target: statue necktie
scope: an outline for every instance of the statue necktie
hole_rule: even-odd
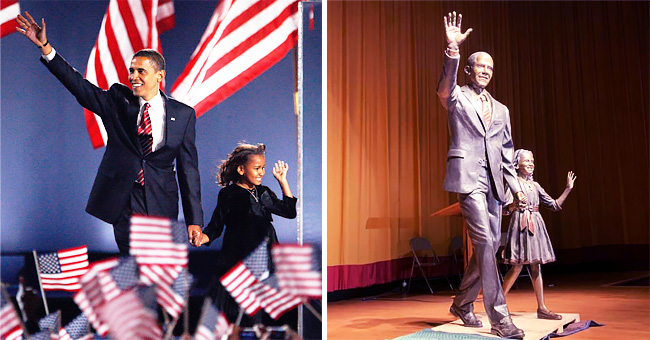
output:
[[[484,92],[480,97],[482,104],[482,114],[485,122],[487,126],[489,126],[491,122],[492,115],[490,102],[488,98],[486,93]]]

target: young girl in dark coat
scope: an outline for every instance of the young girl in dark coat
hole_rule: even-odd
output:
[[[194,246],[209,245],[223,233],[224,237],[222,247],[217,264],[219,276],[224,273],[252,252],[266,238],[269,259],[268,263],[272,265],[270,253],[273,244],[279,243],[273,223],[272,214],[291,219],[297,216],[296,207],[297,198],[293,197],[287,180],[288,164],[282,161],[276,162],[272,171],[273,175],[280,185],[283,196],[280,200],[272,190],[260,184],[265,174],[265,144],[239,144],[219,167],[218,184],[223,186],[218,195],[218,201],[209,223],[202,232],[197,230],[189,230],[190,241]],[[225,299],[230,301],[224,311],[230,320],[238,311],[237,305],[231,306],[233,302],[228,295]],[[223,294],[219,298],[224,299]]]

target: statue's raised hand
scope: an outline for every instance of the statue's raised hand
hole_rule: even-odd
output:
[[[452,47],[459,47],[471,32],[473,30],[470,28],[465,31],[465,33],[462,33],[461,28],[462,16],[459,12],[458,16],[455,11],[447,15],[449,16],[444,16],[444,22],[445,26],[447,43]]]

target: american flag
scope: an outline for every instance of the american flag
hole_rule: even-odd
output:
[[[286,312],[294,308],[303,303],[301,298],[279,288],[277,284],[277,278],[273,275],[263,282],[256,282],[249,288],[253,297],[254,295],[266,313],[274,319],[277,319]]]
[[[59,330],[59,340],[89,340],[94,338],[88,326],[88,318],[83,314],[81,314],[78,316],[67,325]]]
[[[129,84],[128,77],[128,70],[133,54],[141,49],[148,48],[154,49],[160,52],[159,31],[170,29],[174,24],[174,9],[172,0],[110,0],[107,11],[103,19],[95,45],[91,51],[85,75],[87,80],[103,89],[107,89],[114,83]],[[84,110],[86,124],[93,147],[98,148],[106,145],[108,136],[100,118],[88,110]],[[152,26],[153,21],[158,23]]]
[[[87,246],[79,246],[81,247],[72,248],[50,253],[41,254],[37,256],[42,286],[44,290],[53,290],[76,291],[80,289],[79,278],[87,272],[89,264],[87,250]]]
[[[41,331],[48,331],[51,333],[59,332],[58,331],[61,327],[61,311],[56,311],[58,312],[48,314],[40,320],[39,320],[38,324]]]
[[[185,297],[191,284],[191,276],[187,271],[181,276],[183,269],[187,267],[188,256],[186,232],[181,224],[173,223],[168,219],[140,216],[133,216],[131,220],[130,243],[130,252],[135,257],[140,269],[140,280],[147,285],[156,285],[158,295],[158,302],[174,319],[180,315],[185,305]]]
[[[58,333],[52,333],[52,332],[48,330],[43,330],[45,331],[40,331],[36,333],[29,336],[29,340],[58,340],[59,338]]]
[[[269,238],[267,237],[242,261],[248,270],[260,281],[264,280],[269,277],[270,273],[269,264],[269,256],[270,254],[268,248]]]
[[[302,303],[301,299],[278,287],[275,275],[270,275],[269,262],[268,238],[265,238],[253,252],[242,261],[245,266],[257,280],[248,288],[251,294],[258,301],[260,305],[272,318],[276,319],[289,310]]]
[[[0,307],[0,339],[7,340],[11,340],[22,339],[23,331],[22,325],[19,316],[9,298],[3,285],[1,290]]]
[[[195,108],[198,117],[244,86],[283,58],[297,44],[298,10],[298,0],[223,0],[218,2],[217,7],[198,45],[185,69],[172,87],[172,96]]]
[[[277,280],[274,275],[270,275],[268,263],[268,239],[264,239],[257,248],[242,261],[225,274],[221,279],[222,284],[235,300],[244,310],[248,315],[254,315],[262,307],[272,318],[276,319],[284,313],[302,303],[301,299],[281,289],[277,285]]]
[[[123,292],[112,300],[105,303],[97,309],[97,313],[102,321],[109,326],[111,337],[117,340],[139,340],[152,339],[150,340],[162,339],[162,331],[157,323],[157,316],[155,312],[147,307],[150,303],[142,300],[144,295],[140,292],[140,288],[134,288]]]
[[[228,332],[229,324],[224,314],[217,308],[209,297],[206,297],[204,301],[200,322],[199,323],[193,340],[214,340],[219,339]]]
[[[157,26],[159,34],[163,33],[172,29],[175,25],[175,13],[174,4],[173,0],[159,0],[158,3],[157,22]]]
[[[220,281],[226,289],[240,306],[250,315],[254,315],[261,307],[260,303],[248,288],[269,276],[268,257],[268,238],[265,238],[247,257],[238,263],[225,274],[221,277]]]
[[[242,262],[240,262],[220,278],[221,283],[245,312],[249,315],[255,315],[261,308],[260,302],[256,298],[249,288],[254,284],[259,282],[252,273],[246,267]]]
[[[80,279],[82,287],[74,296],[73,299],[80,309],[100,335],[105,336],[108,332],[108,327],[100,321],[96,313],[96,308],[103,303],[105,299],[98,278],[101,276],[105,281],[111,283],[106,273],[119,265],[119,259],[115,258],[105,260],[95,262],[91,264],[87,273]],[[109,294],[110,297],[115,297],[116,290],[112,288],[113,292]]]
[[[15,29],[16,25],[15,19],[20,13],[20,9],[19,5],[18,0],[0,0],[0,38],[17,31]]]
[[[117,264],[111,268],[106,267],[107,270],[98,270],[94,277],[83,277],[82,282],[84,283],[83,288],[89,298],[91,307],[95,310],[119,296],[122,292],[136,287],[139,281],[138,268],[134,257],[123,257],[118,259]],[[101,323],[98,333],[105,335],[110,326],[105,323]]]
[[[275,274],[277,277],[280,288],[298,296],[314,298],[320,298],[322,295],[322,284],[321,273],[314,268],[314,259],[313,248],[308,245],[275,245],[272,250],[273,259],[275,266]]]
[[[161,218],[138,216],[133,215],[131,219],[130,244],[130,254],[135,257],[140,269],[141,278],[144,283],[150,285],[154,283],[163,283],[170,285],[179,274],[182,269],[187,266],[188,259],[187,248],[187,244],[183,243],[176,243],[172,233],[172,224],[170,220]]]
[[[108,272],[113,279],[118,289],[122,290],[126,290],[130,289],[134,287],[138,284],[139,278],[138,267],[135,258],[131,256],[118,258],[119,264]]]
[[[170,286],[164,285],[156,285],[157,301],[166,312],[175,319],[182,313],[185,306],[191,285],[194,279],[185,267]]]

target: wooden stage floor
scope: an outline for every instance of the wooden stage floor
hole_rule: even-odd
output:
[[[546,305],[555,312],[579,314],[580,321],[592,320],[605,325],[604,327],[593,327],[565,338],[569,340],[650,339],[650,288],[646,286],[642,287],[628,287],[607,285],[615,282],[645,276],[649,272],[615,272],[606,273],[555,274],[545,277],[545,289]],[[419,280],[424,289],[413,290],[407,295],[395,292],[364,299],[355,299],[327,302],[327,339],[390,339],[438,326],[457,320],[448,311],[452,293],[449,289],[431,294],[427,291],[422,280]],[[535,312],[537,307],[535,297],[528,277],[520,277],[516,287],[507,295],[507,301],[510,311],[515,314]],[[475,304],[475,312],[484,312],[483,306],[481,302]],[[440,282],[445,280],[433,280]]]

